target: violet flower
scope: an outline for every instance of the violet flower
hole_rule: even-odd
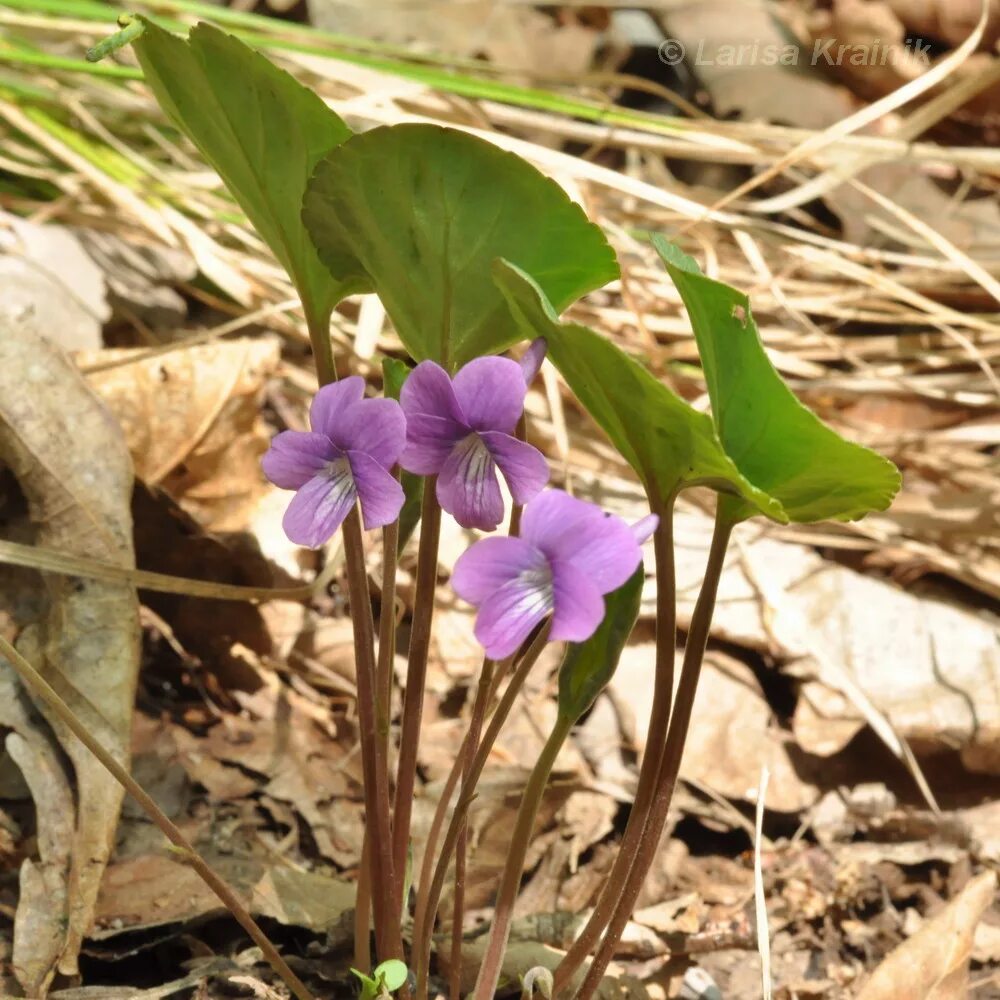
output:
[[[286,431],[277,435],[261,461],[266,478],[279,487],[296,491],[282,521],[287,536],[295,543],[317,549],[329,540],[359,499],[366,531],[396,521],[404,501],[403,489],[389,470],[397,463],[405,441],[405,419],[400,405],[392,399],[364,399],[365,380],[356,375],[319,388],[310,408],[311,432]]]
[[[475,359],[462,367],[452,379],[438,364],[428,360],[417,365],[402,387],[400,401],[407,421],[406,448],[399,462],[408,471],[422,475],[437,474],[436,496],[442,508],[453,516],[462,527],[494,530],[503,518],[504,510],[496,469],[502,471],[515,503],[523,505],[537,495],[549,479],[549,469],[540,451],[513,436],[526,396],[526,369],[513,360],[494,356]]]
[[[642,561],[640,546],[656,528],[658,517],[650,515],[631,528],[622,519],[558,490],[548,490],[525,507],[519,537],[486,538],[475,543],[456,561],[451,585],[459,596],[479,608],[474,633],[491,659],[503,659],[516,651],[540,621],[552,614],[550,639],[579,642],[591,637],[605,615],[603,596],[624,584]]]

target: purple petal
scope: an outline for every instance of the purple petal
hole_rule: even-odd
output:
[[[630,529],[637,543],[641,546],[655,533],[659,523],[659,517],[654,514],[650,514],[631,525]]]
[[[602,510],[597,506],[570,496],[562,490],[550,489],[542,493],[527,505],[521,524],[521,536],[551,556],[557,554],[560,539],[564,537],[571,541],[580,537],[580,532],[601,519],[604,515]]]
[[[525,383],[528,387],[537,375],[545,358],[547,350],[547,343],[542,336],[533,340],[519,361]]]
[[[458,596],[473,605],[478,605],[504,585],[522,574],[534,570],[541,571],[548,567],[544,555],[520,538],[512,537],[493,537],[479,540],[464,552],[455,563],[450,583]]]
[[[335,440],[337,428],[346,410],[360,402],[364,396],[365,382],[360,376],[351,376],[321,387],[316,394],[310,407],[310,422],[312,430],[326,435]]]
[[[454,390],[467,424],[475,430],[494,430],[508,433],[512,432],[522,412],[527,388],[519,365],[511,359],[491,356],[474,359],[458,371],[453,382]]]
[[[510,435],[499,432],[481,432],[480,437],[490,452],[508,484],[514,502],[520,505],[526,504],[540,493],[549,480],[550,470],[544,457],[538,449]]]
[[[631,529],[622,519],[606,513],[602,522],[595,524],[574,544],[562,543],[559,550],[568,555],[567,561],[576,572],[586,576],[603,595],[623,585],[631,576],[642,561],[642,553]]]
[[[390,524],[397,519],[402,508],[405,498],[404,492],[398,480],[381,464],[367,453],[359,451],[350,451],[348,455],[358,497],[360,501],[362,516],[365,530],[370,530]]]
[[[437,481],[436,494],[441,507],[453,516],[462,527],[494,530],[503,518],[504,507],[497,477],[496,466],[488,449],[475,435],[471,435],[454,448],[443,465]]]
[[[573,567],[558,563],[553,565],[554,608],[550,638],[555,641],[565,641],[582,642],[593,634],[605,616],[605,605],[601,592],[593,582]]]
[[[550,561],[570,565],[578,572],[585,575],[603,595],[622,585],[633,573],[641,561],[641,550],[630,528],[621,518],[605,512],[596,505],[571,497],[561,491],[551,490],[540,495],[526,507],[522,523],[521,536],[545,553]]]
[[[500,660],[514,653],[523,643],[536,625],[542,621],[552,608],[552,588],[550,583],[540,584],[518,578],[505,584],[487,598],[480,607],[475,626],[475,635],[490,659]]]
[[[406,421],[401,406],[393,399],[366,399],[345,411],[333,439],[344,451],[363,452],[369,455],[385,469],[391,469],[398,461],[406,443]]]
[[[419,475],[429,475],[439,473],[448,457],[457,444],[470,433],[468,428],[452,420],[416,413],[407,419],[406,430],[406,446],[399,461],[406,470]]]
[[[269,481],[282,489],[298,489],[321,471],[325,465],[339,457],[340,453],[325,435],[313,432],[285,431],[276,436],[262,459],[263,472]]]
[[[418,414],[433,416],[465,426],[466,422],[450,378],[443,368],[431,361],[422,361],[410,374],[404,383],[400,393],[400,401],[405,415],[408,421]]]
[[[355,503],[357,494],[348,462],[345,458],[333,475],[324,473],[312,479],[295,493],[283,518],[283,525],[286,535],[297,544],[312,548],[319,548],[331,538]]]

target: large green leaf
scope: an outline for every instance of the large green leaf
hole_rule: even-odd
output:
[[[873,451],[843,439],[800,402],[779,376],[766,354],[746,296],[732,287],[702,275],[695,261],[660,236],[654,236],[654,243],[687,308],[699,349],[718,433],[726,452],[750,482],[779,500],[792,521],[851,520],[888,507],[901,484],[896,466]]]
[[[779,503],[749,483],[723,451],[710,417],[695,410],[606,338],[582,325],[560,322],[555,310],[529,276],[506,261],[495,262],[494,278],[506,297],[513,317],[525,338],[544,337],[548,345],[548,353],[574,394],[643,481],[654,507],[660,507],[666,499],[685,486],[702,485],[737,494],[777,521],[787,521]]]
[[[343,291],[320,261],[301,220],[301,205],[306,183],[317,161],[352,134],[347,125],[312,92],[247,45],[209,25],[199,23],[185,39],[165,31],[143,17],[144,31],[133,45],[147,81],[161,106],[213,166],[296,285],[312,328],[322,330]]]
[[[642,564],[622,586],[605,597],[605,616],[594,635],[582,642],[569,644],[559,671],[558,711],[561,718],[573,724],[587,710],[611,679],[616,669],[622,652],[638,616],[645,573]]]
[[[492,260],[503,256],[531,273],[553,303],[560,309],[619,275],[614,254],[601,232],[554,182],[518,157],[467,133],[434,125],[406,124],[377,128],[348,140],[323,159],[309,184],[303,210],[304,220],[330,272],[354,291],[377,292],[409,353],[417,360],[432,359],[453,368],[478,356],[503,351],[519,338],[490,274]]]

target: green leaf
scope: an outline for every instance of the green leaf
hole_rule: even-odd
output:
[[[397,554],[401,554],[420,521],[425,477],[401,469],[400,481],[404,491],[404,503],[398,519],[399,527]],[[382,362],[384,396],[398,401],[402,387],[411,370],[404,362],[393,358],[384,358]]]
[[[899,472],[891,462],[871,450],[848,441],[828,427],[793,395],[767,357],[746,296],[732,287],[704,276],[694,261],[661,236],[652,239],[687,308],[698,345],[719,437],[729,457],[751,483],[779,500],[790,519],[801,523],[827,519],[852,520],[888,507],[900,486]],[[751,516],[752,509],[741,510],[742,517]]]
[[[529,272],[559,309],[619,275],[614,254],[601,232],[556,184],[520,158],[468,133],[434,125],[406,124],[377,128],[349,139],[322,160],[308,186],[302,214],[321,256],[335,277],[356,292],[377,292],[410,355],[417,360],[432,359],[452,369],[480,355],[502,352],[519,338],[489,271],[494,258],[505,257]]]
[[[404,962],[398,959],[390,959],[379,964],[374,971],[375,977],[384,989],[393,992],[399,989],[406,983],[408,975],[407,967]]]
[[[622,652],[639,614],[645,572],[641,563],[630,579],[618,589],[605,596],[605,617],[593,636],[583,642],[569,644],[559,671],[558,711],[561,719],[574,723],[591,705],[611,679],[616,669]]]
[[[361,985],[360,1000],[376,1000],[378,992],[378,982],[351,966],[350,972],[360,981]]]
[[[664,501],[684,486],[703,485],[742,496],[776,520],[786,520],[779,503],[749,483],[723,451],[710,417],[698,412],[611,342],[583,325],[560,322],[552,306],[529,276],[504,260],[494,264],[495,279],[507,299],[513,317],[526,338],[545,337],[549,355],[575,395],[642,480],[654,510],[663,508]]]
[[[299,293],[312,329],[323,329],[343,291],[321,263],[301,220],[301,205],[306,182],[318,160],[352,135],[349,128],[319,97],[244,43],[205,23],[193,27],[187,40],[165,31],[146,18],[140,18],[145,30],[133,44],[147,81],[161,106],[217,171],[262,238],[288,272]]]

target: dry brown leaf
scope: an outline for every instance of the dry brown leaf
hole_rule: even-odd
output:
[[[3,288],[2,312],[13,319],[24,316],[32,326],[61,347],[69,350],[96,349],[101,346],[102,323],[110,317],[104,276],[71,230],[59,225],[42,225],[0,211],[0,284]]]
[[[125,931],[171,923],[181,923],[224,911],[216,896],[189,866],[162,854],[134,856],[109,866],[98,901],[96,939],[103,939]],[[353,910],[355,894],[353,883],[279,864],[271,866],[256,858],[238,858],[209,855],[209,861],[254,913],[274,919],[284,924],[322,933],[334,928],[345,913]]]
[[[660,15],[667,33],[684,46],[688,62],[711,95],[715,111],[723,119],[737,113],[743,118],[754,121],[763,120],[810,128],[824,128],[849,114],[852,106],[841,88],[829,83],[810,61],[811,49],[798,45],[765,5],[748,4],[740,0],[702,0],[672,6]],[[765,53],[785,54],[797,53],[790,66],[775,58],[764,58]]]
[[[969,960],[976,928],[983,913],[993,900],[997,882],[994,872],[986,872],[971,881],[956,899],[923,925],[917,933],[889,955],[858,994],[858,1000],[965,1000],[969,995]]]
[[[26,325],[6,329],[0,337],[0,455],[18,480],[37,528],[35,540],[41,546],[134,568],[130,503],[133,479],[130,459],[117,427],[70,362],[56,347]],[[53,576],[44,579],[49,604],[42,620],[22,631],[19,645],[102,743],[127,766],[128,744],[139,658],[138,606],[134,589],[125,585]],[[43,994],[56,970],[65,975],[76,975],[78,951],[91,923],[99,883],[112,848],[123,793],[121,787],[63,725],[45,713],[74,768],[76,779],[76,813],[67,880],[67,909],[60,914],[50,908],[51,918],[64,921],[62,949],[45,975],[32,977],[33,989]],[[15,957],[15,965],[37,964],[39,956],[31,954],[41,939],[21,933],[23,952]],[[35,918],[25,907],[18,912],[17,924]]]
[[[740,661],[712,652],[703,667],[693,712],[693,720],[682,760],[680,776],[724,796],[754,803],[762,766],[766,765],[774,777],[767,807],[792,813],[810,805],[817,799],[817,789],[800,778],[791,760],[787,736],[781,733],[752,670]],[[639,750],[645,746],[648,727],[655,648],[650,642],[626,647],[610,687],[616,709],[629,711],[630,719],[623,718],[623,734],[634,724]]]
[[[142,350],[116,350],[77,356],[78,365],[88,373],[87,380],[120,422],[135,463],[136,475],[148,485],[160,485],[205,527],[220,531],[245,530],[268,489],[260,471],[260,457],[267,448],[268,436],[260,415],[262,394],[266,378],[276,370],[280,354],[277,338],[244,338],[191,347],[151,358]],[[99,368],[113,361],[117,367]],[[131,364],[117,364],[135,358]]]

